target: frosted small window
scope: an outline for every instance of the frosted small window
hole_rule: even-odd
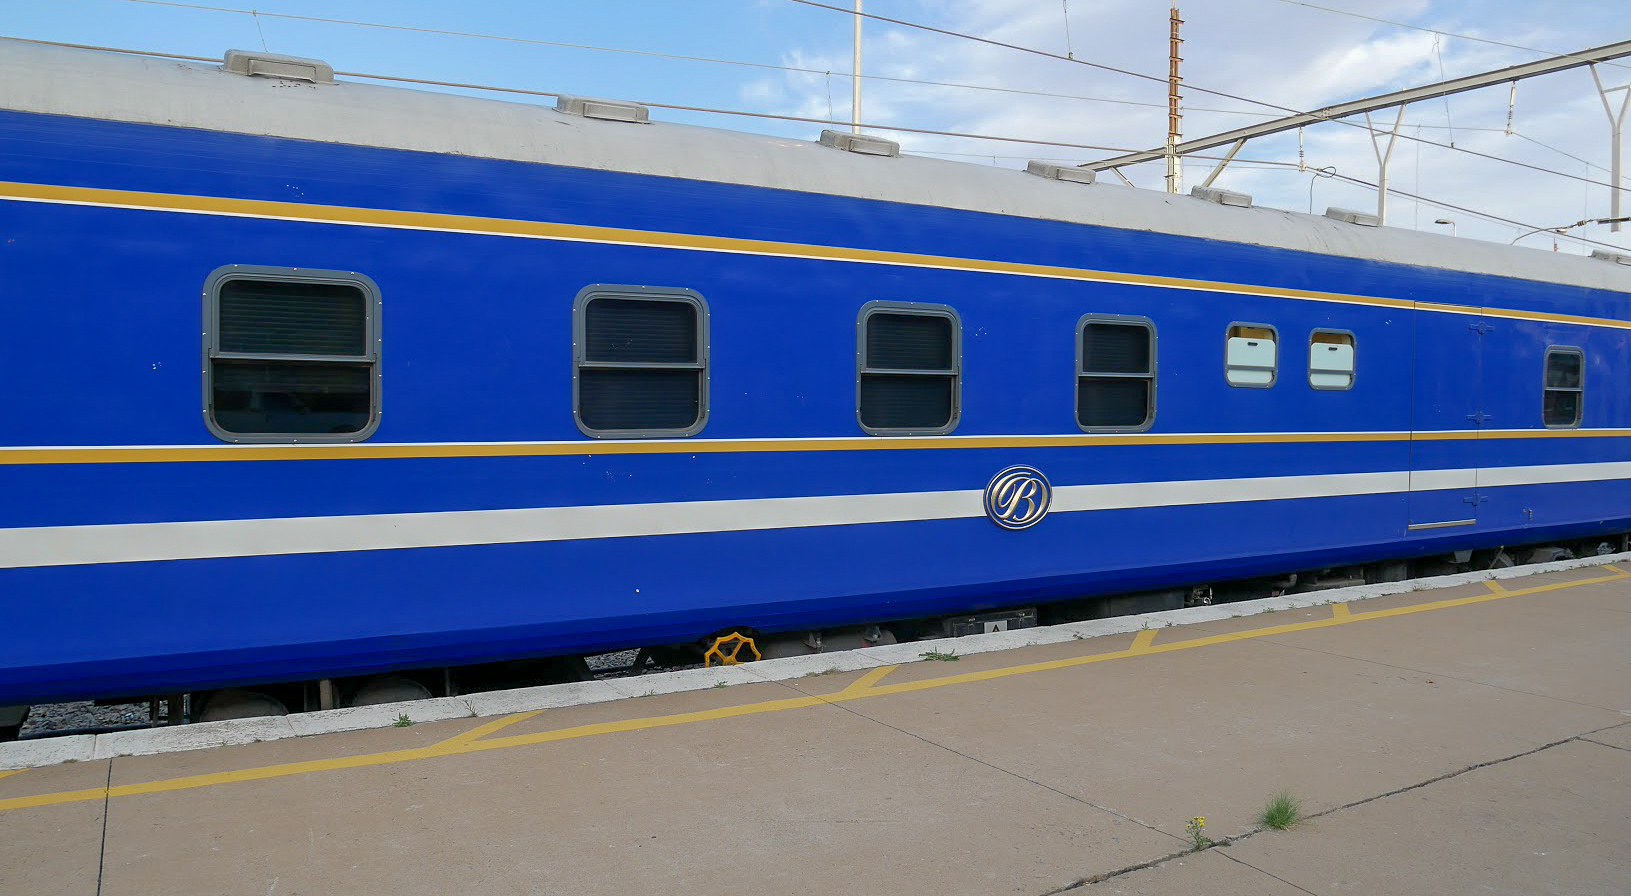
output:
[[[1351,388],[1355,379],[1355,339],[1351,333],[1332,331],[1317,330],[1312,333],[1310,344],[1309,377],[1310,384],[1314,389],[1331,390],[1343,390]]]
[[[1269,387],[1275,382],[1277,371],[1277,333],[1272,326],[1257,324],[1235,324],[1230,326],[1226,345],[1226,378],[1231,385],[1250,387]]]

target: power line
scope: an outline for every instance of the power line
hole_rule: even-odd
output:
[[[442,81],[336,70],[335,75],[540,96],[561,96],[553,92],[467,83]],[[9,39],[37,44],[211,63],[220,61],[213,57],[16,37],[0,36]],[[903,130],[927,134],[1109,151],[1124,151],[1118,148],[941,131],[874,125],[865,125],[873,128]],[[1388,188],[1390,193],[1435,206],[1538,232],[1547,228],[1534,228],[1529,224],[1396,189]],[[725,110],[669,104],[643,103],[644,105],[682,110],[842,125],[850,122],[734,110]],[[1266,168],[1304,168],[1297,163],[1255,159],[1238,159],[1235,161]],[[983,158],[1027,159],[1029,157],[936,151],[920,151],[926,155],[962,155]],[[1339,173],[1332,169],[1326,176],[1375,190],[1378,184]],[[1567,234],[1561,234],[1564,238],[1617,250],[1624,247]],[[1192,158],[1217,161],[1223,157],[1196,155]]]
[[[276,12],[181,2],[177,0],[116,0],[120,2],[246,15],[257,19],[272,18],[508,42],[590,51],[624,54],[691,62],[752,68],[807,75],[853,77],[853,73],[755,61],[672,53],[634,48],[597,45],[506,35]],[[1165,104],[1121,99],[957,82],[941,81],[874,74],[861,74],[863,80],[1001,93],[1165,109]],[[1267,116],[1263,113],[1241,110],[1194,107],[1194,111],[1251,116]]]
[[[814,0],[788,0],[794,3],[820,8],[850,16],[858,16],[1043,57],[1090,67],[1166,85],[1168,79],[1065,56],[1042,50],[933,26],[832,5]],[[1405,134],[1399,133],[1399,138],[1454,151],[1612,189],[1618,189],[1614,185],[1566,172],[1559,171]],[[1310,113],[1270,102],[1201,87],[1187,82],[1188,90],[1270,108],[1294,115],[1306,115]],[[1334,117],[1330,122],[1371,132],[1367,126]]]
[[[863,122],[864,127],[872,129],[1040,146],[1050,146],[1112,152],[1126,152],[1125,148],[1033,138],[1012,137]],[[560,97],[567,92],[507,87],[467,82],[459,82],[362,72],[335,70],[338,76],[462,89],[479,90],[533,96]],[[728,115],[807,123],[849,126],[851,121],[641,100],[634,101],[649,107],[712,114]],[[6,38],[38,44],[212,63],[220,63],[219,58],[155,51],[15,37]]]
[[[1570,54],[1554,52],[1493,39],[1485,38],[1378,17],[1343,9],[1324,6],[1299,0],[1275,0],[1273,1],[1370,21],[1382,24],[1465,40],[1533,53],[1545,56],[1566,56]],[[1626,68],[1624,64],[1610,61],[1603,64]]]

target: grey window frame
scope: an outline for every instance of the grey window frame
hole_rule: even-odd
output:
[[[707,424],[710,414],[711,346],[708,303],[699,292],[690,288],[619,284],[592,284],[579,291],[573,304],[573,331],[572,402],[574,421],[582,433],[593,438],[612,439],[687,437],[700,432]],[[698,415],[694,423],[686,427],[666,429],[595,429],[585,423],[581,410],[580,374],[585,367],[604,369],[699,369]],[[682,363],[622,363],[589,361],[586,357],[586,311],[589,303],[598,298],[689,303],[697,309],[697,361]]]
[[[944,435],[953,432],[960,423],[961,413],[963,343],[961,318],[952,306],[946,304],[883,300],[874,300],[863,304],[858,315],[856,327],[857,338],[855,392],[855,411],[858,425],[866,434],[886,436]],[[907,427],[897,428],[870,427],[863,421],[861,410],[862,379],[866,374],[948,376],[952,378],[951,411],[949,423],[941,427],[925,429]],[[938,371],[874,368],[867,365],[867,329],[870,318],[876,313],[910,314],[948,318],[952,323],[951,369]]]
[[[1548,429],[1577,429],[1582,427],[1585,407],[1584,402],[1586,379],[1585,351],[1582,347],[1570,345],[1549,345],[1543,357],[1542,380],[1542,425]],[[1551,358],[1554,354],[1573,354],[1579,358],[1580,383],[1579,387],[1556,387],[1546,384]],[[1565,424],[1557,424],[1547,423],[1545,419],[1545,395],[1551,392],[1576,392],[1579,396],[1576,403],[1576,412],[1573,422]]]
[[[1277,384],[1281,357],[1280,348],[1281,339],[1277,326],[1265,323],[1246,321],[1231,321],[1225,329],[1225,358],[1224,371],[1226,384],[1233,388],[1271,388]],[[1228,375],[1231,366],[1228,362],[1228,343],[1231,331],[1236,327],[1251,327],[1267,329],[1271,331],[1275,345],[1275,365],[1271,368],[1241,366],[1240,370],[1256,370],[1269,369],[1271,379],[1266,383],[1234,383],[1229,380]]]
[[[381,292],[374,280],[361,272],[259,265],[229,264],[217,268],[207,276],[202,292],[203,314],[202,414],[209,431],[223,441],[234,443],[341,443],[365,441],[379,428],[382,411],[382,373]],[[240,433],[223,429],[214,418],[214,361],[219,360],[307,361],[368,365],[370,369],[370,418],[364,427],[353,433]],[[365,344],[370,350],[367,354],[354,356],[224,352],[220,350],[219,299],[222,285],[233,280],[246,280],[350,286],[361,290],[365,298],[366,318]]]
[[[1145,316],[1101,313],[1087,313],[1078,320],[1075,331],[1076,370],[1074,396],[1076,400],[1071,414],[1083,432],[1143,432],[1153,427],[1157,412],[1158,330],[1153,320]],[[1144,379],[1149,381],[1149,388],[1145,420],[1139,426],[1113,427],[1090,427],[1082,425],[1079,415],[1081,382],[1087,377],[1107,378]],[[1148,374],[1106,373],[1085,371],[1083,343],[1086,326],[1100,322],[1121,325],[1140,325],[1148,331],[1150,363]]]
[[[1309,365],[1308,374],[1310,388],[1321,391],[1342,391],[1351,390],[1357,382],[1358,365],[1357,338],[1356,334],[1351,330],[1332,328],[1314,328],[1309,334]],[[1313,381],[1313,377],[1316,370],[1313,366],[1313,346],[1317,344],[1314,340],[1318,334],[1346,335],[1350,338],[1353,350],[1354,366],[1349,384],[1345,386],[1326,386],[1316,385]]]

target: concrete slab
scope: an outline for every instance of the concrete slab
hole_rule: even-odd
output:
[[[1379,896],[1474,892],[1528,896],[1625,893],[1631,883],[1631,753],[1596,744],[1572,742],[1336,813],[1290,830],[1252,837],[1222,851],[1315,894],[1358,893]]]
[[[1631,579],[1501,599],[1442,611],[1432,611],[1271,637],[1272,642],[1421,671],[1442,678],[1454,677],[1499,687],[1589,704],[1616,711],[1631,711],[1631,652],[1622,647],[1631,641],[1631,613],[1608,612],[1616,608],[1631,608]],[[1581,578],[1576,572],[1522,580],[1524,588]],[[1479,649],[1446,650],[1442,646],[1474,639]]]
[[[33,896],[93,896],[97,895],[103,832],[104,801],[100,800],[34,807],[25,811],[0,812],[0,893]],[[0,778],[0,799],[61,790],[75,790],[104,787],[109,777],[109,762],[75,762],[46,769],[36,769]]]
[[[652,696],[744,684],[762,683],[764,680],[743,666],[718,666],[720,667],[689,669],[659,674],[608,679],[604,682],[625,696],[632,697]]]
[[[308,736],[376,728],[395,727],[405,715],[411,723],[429,722],[472,717],[474,713],[468,699],[461,697],[444,697],[398,703],[383,704],[292,714],[286,718],[295,736]]]
[[[18,769],[87,761],[92,760],[96,736],[87,734],[0,743],[0,769]]]
[[[1230,858],[1215,850],[1207,850],[1087,886],[1077,891],[1082,896],[1300,896],[1306,896],[1306,892]]]
[[[1094,868],[1134,862],[1173,849],[1174,839],[830,706],[778,714],[775,726],[749,718],[623,733],[616,744],[590,738],[432,760],[112,801],[103,891],[108,896],[162,892],[170,894],[341,892],[360,895],[452,892],[626,894],[633,892],[831,894],[835,868],[869,892],[960,894],[1035,894],[1062,887]]]
[[[530,710],[620,700],[628,695],[603,680],[586,682],[576,682],[500,691],[470,694],[466,698],[477,716],[483,717]]]
[[[955,697],[931,698],[915,691],[845,704],[852,710],[966,755],[1130,816],[1178,836],[1191,815],[1208,815],[1215,837],[1237,835],[1253,827],[1255,811],[1269,795],[1286,786],[1305,796],[1316,811],[1432,778],[1474,763],[1499,759],[1621,720],[1617,714],[1587,706],[1256,641],[1242,641],[985,681]],[[965,671],[986,657],[902,667],[880,685],[934,671]],[[1363,625],[1338,626],[1350,635]],[[1021,652],[1028,659],[1045,648]]]
[[[132,730],[97,735],[93,756],[98,759],[204,749],[292,737],[295,733],[286,716],[198,723],[173,727]]]

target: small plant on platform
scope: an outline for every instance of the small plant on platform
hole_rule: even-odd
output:
[[[396,727],[408,727],[414,724],[412,719],[406,714],[404,713],[399,715],[393,724]]]
[[[716,689],[723,688],[728,686],[728,682],[721,680],[723,681],[718,681],[711,686]]]
[[[1283,790],[1271,797],[1260,813],[1259,820],[1265,826],[1279,830],[1286,829],[1302,820],[1302,802],[1288,792]]]
[[[933,651],[928,651],[921,654],[921,657],[926,660],[941,661],[956,661],[960,660],[960,656],[953,651],[949,652]]]
[[[1213,845],[1213,841],[1204,834],[1206,820],[1205,816],[1198,815],[1191,818],[1186,825],[1186,830],[1191,839],[1193,850],[1198,851],[1203,850]]]

